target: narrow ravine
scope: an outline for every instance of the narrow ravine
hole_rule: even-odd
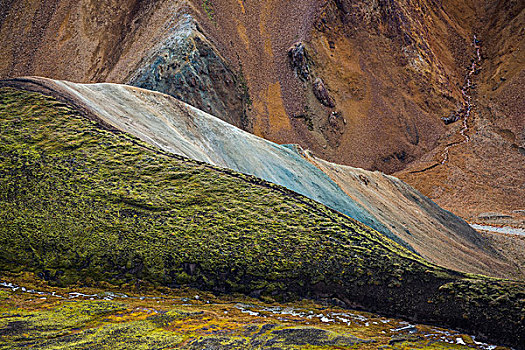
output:
[[[475,50],[475,58],[472,59],[471,65],[465,77],[465,83],[461,90],[464,101],[463,108],[457,113],[455,118],[442,118],[446,124],[450,124],[462,119],[462,126],[459,133],[463,139],[459,141],[452,142],[446,145],[443,152],[441,154],[441,160],[439,163],[435,163],[422,169],[410,171],[411,174],[422,173],[432,169],[440,165],[444,165],[449,161],[450,151],[453,147],[469,142],[470,138],[467,133],[469,129],[469,122],[472,112],[472,102],[471,89],[475,87],[472,81],[472,76],[478,73],[479,71],[482,59],[481,52],[480,41],[478,40],[476,34],[473,37],[473,43]]]
[[[476,35],[473,36],[473,41],[476,57],[472,61],[470,68],[466,75],[465,84],[462,88],[461,92],[465,101],[464,110],[464,114],[461,128],[459,132],[463,139],[463,140],[451,143],[446,146],[442,155],[442,159],[441,163],[442,165],[449,161],[450,149],[461,144],[469,142],[470,138],[467,134],[469,127],[469,121],[472,111],[472,98],[471,91],[474,86],[472,80],[473,75],[479,72],[481,61],[481,52],[480,41],[478,40]]]

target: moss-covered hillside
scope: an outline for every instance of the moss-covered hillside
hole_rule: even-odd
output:
[[[335,298],[349,306],[356,306],[388,314],[465,329],[493,340],[517,346],[524,342],[525,288],[523,284],[463,275],[431,265],[366,227],[317,203],[282,188],[257,179],[162,153],[124,134],[115,134],[102,128],[69,107],[41,94],[2,88],[0,92],[0,264],[0,271],[32,271],[57,285],[79,283],[88,285],[103,281],[118,285],[150,284],[168,286],[186,285],[216,292],[239,292],[262,298],[291,299],[300,297]]]

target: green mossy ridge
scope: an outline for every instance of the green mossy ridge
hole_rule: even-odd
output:
[[[125,134],[115,134],[100,127],[53,98],[3,87],[0,91],[0,246],[4,247],[0,257],[0,270],[13,271],[31,270],[58,285],[95,281],[106,281],[118,285],[144,280],[157,285],[173,286],[184,285],[221,292],[240,292],[286,299],[301,297],[336,297],[348,303],[358,303],[371,310],[441,323],[491,335],[493,339],[514,342],[513,338],[525,333],[522,316],[525,309],[523,284],[479,277],[476,281],[465,280],[468,276],[431,265],[374,231],[309,199],[258,179],[160,152]],[[491,322],[504,322],[498,330]],[[491,307],[498,299],[499,307]]]
[[[123,134],[117,135],[104,130],[51,99],[35,94],[11,91],[2,95],[1,123],[2,141],[2,237],[8,249],[2,256],[2,261],[25,261],[24,265],[40,270],[47,269],[47,277],[62,284],[69,284],[88,277],[118,283],[127,282],[138,277],[161,284],[186,284],[197,281],[198,270],[190,277],[191,267],[181,268],[184,263],[199,263],[199,270],[219,270],[228,274],[238,265],[247,267],[245,273],[278,281],[295,274],[308,263],[320,264],[325,269],[334,264],[336,256],[351,250],[352,274],[367,275],[364,269],[352,267],[363,261],[381,266],[387,261],[412,264],[397,256],[401,254],[421,262],[415,266],[423,268],[426,263],[373,231],[368,230],[308,199],[287,197],[273,184],[257,185],[250,183],[250,178],[236,178],[224,171],[183,159],[152,152],[137,145],[138,141]],[[391,273],[401,278],[403,272],[398,268]],[[203,281],[213,287],[214,280]],[[316,279],[322,279],[322,274],[316,273]],[[261,289],[263,282],[259,281],[256,287]]]

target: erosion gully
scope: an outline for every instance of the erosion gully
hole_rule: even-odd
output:
[[[466,133],[469,129],[468,125],[472,110],[472,101],[471,90],[474,86],[472,79],[473,75],[477,73],[482,60],[480,50],[480,41],[478,40],[476,35],[474,35],[473,40],[476,56],[472,61],[470,68],[466,75],[465,83],[461,90],[465,103],[464,108],[465,112],[463,117],[462,126],[459,132],[463,139],[463,140],[451,143],[446,146],[442,155],[442,159],[441,163],[442,165],[449,161],[450,153],[450,149],[459,145],[470,141],[470,137]]]

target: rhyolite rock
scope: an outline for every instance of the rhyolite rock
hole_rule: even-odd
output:
[[[199,29],[192,16],[184,14],[172,29],[170,34],[164,41],[157,44],[142,61],[139,68],[132,75],[129,79],[129,84],[146,89],[165,93],[226,121],[231,124],[244,129],[249,129],[249,124],[246,119],[244,105],[248,93],[243,89],[241,79],[232,70],[214,47]]]

